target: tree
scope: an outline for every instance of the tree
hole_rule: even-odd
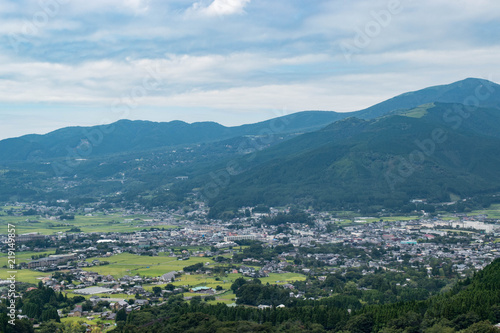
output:
[[[61,325],[52,320],[51,320],[41,324],[40,329],[38,332],[43,333],[52,333],[57,332],[60,326]]]
[[[162,290],[161,287],[158,287],[156,286],[152,288],[153,293],[158,296],[159,295],[160,295]]]
[[[355,316],[348,321],[345,327],[349,332],[354,333],[368,333],[372,332],[372,330],[374,323],[373,318],[371,314],[362,314]]]
[[[61,326],[62,332],[67,333],[85,333],[86,331],[86,327],[81,324],[83,324],[83,320],[79,321],[71,322],[67,322],[65,323]]]
[[[447,325],[450,323],[445,319],[444,319],[435,324],[431,327],[425,330],[424,333],[451,333],[455,332],[455,330]]]
[[[125,322],[127,318],[127,314],[125,309],[120,309],[116,314],[115,322],[123,321]]]
[[[234,292],[238,289],[243,285],[247,282],[246,281],[243,277],[240,277],[236,279],[231,286],[231,290]]]
[[[467,333],[500,333],[500,329],[495,327],[488,321],[481,321],[472,325],[466,329],[460,332]]]
[[[197,305],[201,303],[202,301],[202,300],[201,296],[193,296],[191,299],[191,305]]]

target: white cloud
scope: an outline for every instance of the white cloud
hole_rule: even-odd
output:
[[[220,16],[244,13],[244,9],[251,0],[214,0],[210,5],[206,6],[200,2],[193,4],[192,9],[196,12],[200,12],[206,15],[211,16]]]
[[[211,120],[235,124],[273,117],[266,110],[285,107],[291,111],[310,109],[326,109],[338,111],[352,111],[366,107],[403,92],[455,81],[468,77],[484,77],[500,82],[500,44],[497,38],[500,19],[500,1],[494,0],[423,0],[419,1],[401,0],[401,11],[394,15],[366,47],[360,47],[348,63],[339,47],[341,42],[353,44],[358,30],[364,30],[368,23],[375,20],[373,12],[387,11],[389,1],[361,0],[357,1],[333,0],[298,1],[280,0],[265,1],[237,0],[76,0],[62,1],[58,11],[34,33],[23,33],[26,24],[45,9],[39,4],[52,1],[16,0],[0,4],[0,37],[5,41],[0,47],[0,104],[2,108],[9,103],[23,104],[34,113],[49,114],[48,109],[36,105],[47,104],[65,107],[79,124],[84,117],[72,107],[78,103],[90,108],[107,109],[115,101],[143,84],[143,80],[148,77],[148,68],[158,68],[155,74],[163,84],[139,99],[135,118],[158,120]],[[28,40],[14,53],[8,38],[13,32]],[[12,127],[15,110],[6,121],[0,121],[0,127]],[[175,110],[189,110],[184,114]],[[0,109],[0,118],[6,114]]]
[[[125,5],[134,10],[138,12],[143,12],[148,11],[149,7],[149,0],[125,0]]]

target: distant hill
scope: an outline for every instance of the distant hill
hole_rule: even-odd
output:
[[[497,170],[500,163],[500,110],[492,108],[468,108],[459,104],[432,103],[417,108],[370,120],[351,118],[338,121],[321,130],[300,136],[258,153],[243,173],[233,177],[230,184],[222,189],[220,194],[211,200],[214,216],[230,208],[261,204],[276,206],[291,204],[328,209],[356,209],[370,207],[394,207],[403,205],[413,198],[426,198],[430,201],[449,201],[451,196],[464,197],[481,193],[500,191],[500,174]]]
[[[180,121],[162,123],[147,121],[139,121],[121,120],[111,125],[88,127],[71,127],[60,129],[44,135],[27,135],[0,141],[0,162],[51,159],[75,154],[95,156],[128,152],[138,152],[150,149],[188,144],[218,141],[248,135],[276,135],[290,133],[303,133],[318,130],[336,121],[353,116],[364,119],[372,119],[401,110],[413,108],[423,104],[436,102],[449,103],[477,103],[483,107],[500,107],[500,85],[484,80],[471,78],[447,85],[433,87],[400,95],[361,111],[342,113],[330,111],[304,111],[253,124],[232,127],[228,127],[212,122],[203,122],[190,124]],[[487,98],[483,98],[487,94]]]
[[[190,124],[180,121],[162,123],[146,121],[138,121],[122,120],[109,125],[89,127],[71,127],[60,129],[44,135],[29,135],[0,141],[0,162],[40,159],[48,159],[66,156],[78,151],[85,158],[87,154],[92,156],[128,152],[138,152],[150,149],[164,147],[170,147],[179,145],[218,141],[246,135],[277,135],[285,133],[306,132],[316,130],[346,116],[340,113],[323,111],[310,111],[297,113],[253,124],[232,127],[228,127],[212,122],[203,122]]]

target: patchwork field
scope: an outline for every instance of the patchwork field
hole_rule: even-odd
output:
[[[52,220],[35,216],[9,216],[4,212],[5,208],[0,208],[0,234],[7,234],[7,224],[14,224],[16,227],[16,233],[20,234],[36,232],[46,235],[50,235],[59,232],[66,232],[72,228],[77,227],[83,232],[89,233],[94,232],[129,232],[139,228],[152,228],[149,226],[145,226],[145,221],[151,218],[147,216],[141,215],[124,216],[120,214],[113,214],[109,215],[99,214],[92,216],[76,215],[74,220],[61,221],[57,220]],[[162,225],[157,228],[176,228],[176,226]]]
[[[153,257],[147,256],[141,256],[125,253],[106,258],[99,258],[100,260],[104,260],[110,262],[110,265],[96,266],[85,268],[85,270],[97,272],[98,274],[111,275],[118,278],[128,274],[132,276],[136,275],[153,277],[162,275],[172,271],[180,271],[185,267],[199,263],[204,263],[214,264],[213,260],[209,258],[199,257],[192,257],[188,260],[178,260],[174,257],[162,256],[157,256]],[[90,262],[94,259],[93,258],[86,260]]]
[[[44,255],[51,255],[55,254],[55,250],[46,250],[48,251],[38,252],[33,252],[29,251],[25,252],[16,252],[16,264],[23,262],[27,262],[31,260],[33,255],[37,256]],[[8,259],[8,254],[6,253],[0,253],[0,267],[7,265]]]
[[[41,278],[46,277],[52,275],[49,273],[30,270],[24,269],[26,270],[18,270],[16,274],[16,281],[24,282],[27,283],[38,284]],[[8,278],[10,275],[8,272],[9,270],[5,268],[0,268],[0,280],[4,280]]]

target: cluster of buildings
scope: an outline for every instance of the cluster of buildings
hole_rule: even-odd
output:
[[[293,245],[294,250],[283,254],[276,260],[262,260],[250,257],[242,260],[235,271],[249,277],[262,277],[272,273],[282,273],[293,270],[308,274],[314,273],[314,268],[289,261],[290,258],[298,258],[301,248],[312,248],[326,244],[338,244],[367,252],[374,247],[381,248],[381,255],[375,258],[370,256],[354,257],[340,251],[333,253],[307,253],[304,259],[313,259],[331,267],[344,268],[365,266],[389,269],[391,264],[405,261],[427,265],[432,260],[451,260],[457,272],[481,269],[500,254],[500,243],[494,242],[500,235],[500,223],[481,215],[472,217],[461,215],[446,219],[425,217],[419,220],[386,222],[379,218],[357,218],[351,221],[340,220],[325,212],[307,212],[315,223],[286,223],[279,225],[268,225],[260,223],[262,218],[275,216],[286,211],[273,209],[268,213],[257,213],[227,221],[207,220],[204,216],[206,210],[200,203],[199,208],[191,218],[179,218],[179,212],[152,212],[150,218],[141,220],[141,226],[126,232],[91,233],[75,232],[58,232],[49,236],[32,233],[17,236],[17,245],[20,251],[42,251],[34,243],[45,241],[60,254],[39,258],[20,264],[20,268],[35,269],[45,271],[68,270],[79,283],[75,285],[61,283],[53,280],[43,282],[57,290],[66,289],[84,289],[98,285],[112,292],[124,292],[132,294],[147,294],[140,286],[144,283],[166,282],[175,280],[176,272],[165,272],[164,276],[155,278],[125,277],[117,279],[109,275],[101,275],[81,269],[107,263],[105,258],[125,252],[153,256],[164,253],[181,260],[192,256],[211,257],[223,254],[232,254],[235,247],[242,242],[260,241],[266,246]],[[122,213],[125,220],[131,215],[141,213],[137,211],[127,211]],[[180,255],[174,249],[185,248]],[[49,212],[54,208],[42,207]],[[88,210],[87,214],[93,214],[94,210]]]

